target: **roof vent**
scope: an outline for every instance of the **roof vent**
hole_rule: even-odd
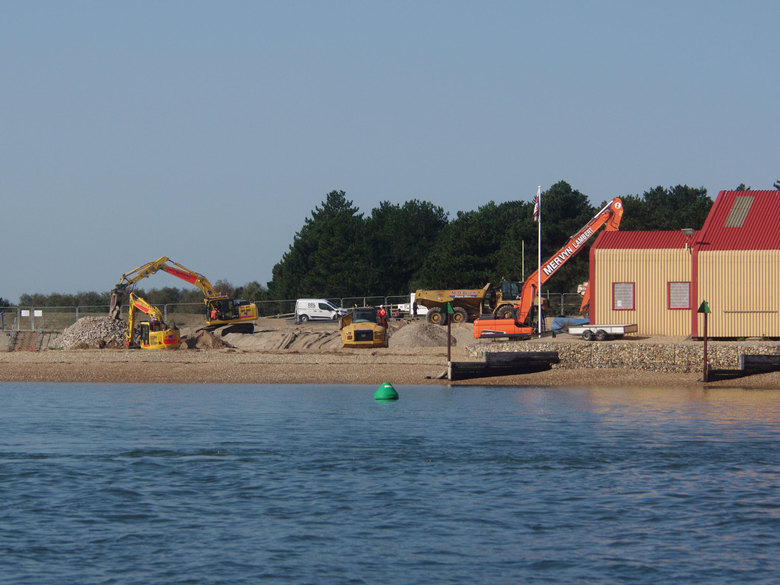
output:
[[[742,227],[754,200],[754,196],[737,196],[734,201],[733,205],[724,223],[724,227]]]

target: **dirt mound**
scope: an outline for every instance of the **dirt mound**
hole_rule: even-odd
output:
[[[108,316],[100,317],[84,317],[63,331],[62,335],[57,340],[58,346],[64,349],[87,349],[120,348],[124,347],[127,325],[126,321],[114,319]]]
[[[413,321],[407,324],[402,325],[396,330],[391,333],[389,340],[389,347],[393,348],[416,347],[447,347],[447,326],[434,325],[424,321]],[[452,345],[466,345],[469,341],[473,341],[471,324],[452,325]]]
[[[271,330],[256,330],[252,335],[233,333],[228,333],[224,339],[237,348],[247,351],[293,350],[320,350],[337,349],[341,347],[340,332],[331,330],[311,331],[299,328],[295,328],[289,331]]]
[[[233,347],[232,345],[213,333],[205,330],[199,330],[190,335],[182,338],[180,346],[189,349],[220,349]]]

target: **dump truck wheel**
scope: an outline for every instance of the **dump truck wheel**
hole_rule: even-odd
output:
[[[499,319],[509,319],[513,318],[514,309],[510,306],[502,306],[496,313],[496,317]]]
[[[452,316],[452,323],[464,323],[468,321],[468,313],[464,308],[460,307],[455,307]]]
[[[431,323],[437,325],[441,325],[446,324],[446,316],[442,313],[440,308],[436,307],[429,309],[426,320]]]

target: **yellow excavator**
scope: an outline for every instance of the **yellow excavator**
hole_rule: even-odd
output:
[[[123,296],[126,290],[133,287],[139,280],[150,276],[161,270],[186,281],[196,286],[203,292],[206,309],[206,329],[212,329],[225,325],[233,325],[232,331],[251,333],[254,329],[254,322],[258,317],[257,305],[244,300],[231,299],[228,295],[217,293],[212,285],[206,277],[183,266],[166,257],[161,258],[138,267],[122,275],[121,279],[112,292],[109,314],[117,320],[120,314]]]
[[[139,344],[142,349],[177,349],[180,344],[180,332],[175,326],[170,327],[163,321],[161,311],[133,293],[129,294],[128,324],[125,339],[125,345],[129,347],[133,345],[133,333],[135,322],[135,312],[139,310],[148,315],[150,321],[139,323],[140,329],[140,340]]]

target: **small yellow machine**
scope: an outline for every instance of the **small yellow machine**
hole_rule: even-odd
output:
[[[358,348],[365,347],[387,347],[388,343],[387,329],[381,322],[378,309],[374,307],[363,307],[353,309],[340,319],[341,338],[343,348],[352,347]]]
[[[131,292],[129,296],[128,325],[124,343],[129,347],[133,342],[133,333],[135,318],[135,311],[139,310],[148,315],[150,320],[139,324],[141,330],[139,346],[143,349],[177,349],[180,344],[180,334],[178,329],[174,327],[170,328],[163,322],[161,311]]]

